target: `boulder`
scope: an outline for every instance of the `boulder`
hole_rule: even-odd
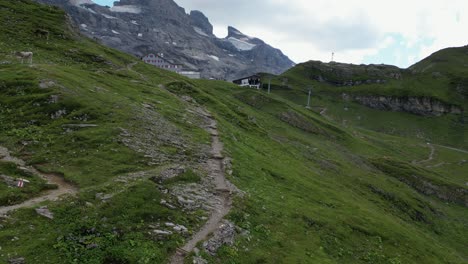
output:
[[[52,212],[45,206],[43,207],[37,208],[35,209],[36,213],[37,213],[42,216],[50,219],[54,219],[54,216]]]

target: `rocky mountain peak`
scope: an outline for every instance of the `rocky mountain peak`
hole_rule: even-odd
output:
[[[231,26],[228,26],[228,34],[227,39],[234,39],[238,40],[255,45],[260,45],[265,44],[264,41],[261,40],[257,38],[249,36],[243,33],[239,30]]]
[[[194,10],[190,12],[190,16],[192,23],[194,26],[199,28],[205,33],[209,35],[213,35],[213,27],[209,20],[202,12],[197,10]]]
[[[228,26],[228,37],[247,37],[247,36],[237,29],[231,26]]]
[[[203,78],[213,78],[231,80],[240,76],[262,72],[279,74],[290,68],[294,63],[280,51],[270,46],[258,38],[249,37],[233,27],[228,28],[228,38],[217,38],[213,33],[213,27],[206,16],[201,11],[193,11],[188,14],[172,0],[124,0],[116,1],[112,7],[105,7],[95,4],[90,0],[35,0],[43,3],[56,5],[63,8],[72,18],[83,34],[98,40],[105,45],[116,48],[139,57],[142,57],[150,53],[164,53],[166,59],[174,63],[184,65],[184,69],[192,71],[200,71]]]
[[[185,9],[177,5],[174,1],[170,0],[122,0],[114,2],[113,8],[112,6],[111,11],[124,13],[128,10],[128,13],[139,13],[132,10],[141,10],[140,13],[148,13],[154,16],[162,16],[165,18],[181,19],[186,17]]]
[[[70,4],[75,5],[93,4],[96,4],[91,0],[69,0]]]

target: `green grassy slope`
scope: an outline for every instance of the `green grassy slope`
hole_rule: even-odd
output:
[[[326,64],[314,61],[300,64],[279,76],[274,76],[272,80],[273,92],[296,103],[305,105],[309,88],[313,89],[312,102],[315,111],[319,112],[326,108],[328,117],[338,122],[348,124],[389,134],[415,137],[435,142],[464,148],[468,148],[466,112],[460,115],[446,115],[438,117],[425,118],[405,113],[381,111],[362,106],[350,100],[345,100],[343,94],[351,95],[404,97],[429,97],[447,104],[460,106],[464,110],[468,109],[468,83],[466,83],[468,54],[465,47],[447,49],[436,53],[406,70],[386,65],[354,65],[335,63]],[[350,80],[356,81],[369,80],[385,80],[384,84],[374,83],[349,86],[337,86],[332,82],[341,82]],[[321,76],[330,82],[320,82],[316,76]],[[401,74],[401,78],[397,79],[391,76],[396,73]]]
[[[222,256],[236,263],[463,263],[467,257],[463,252],[466,208],[456,203],[446,203],[423,191],[420,184],[405,181],[404,175],[421,177],[441,186],[447,184],[451,191],[466,190],[466,165],[457,165],[464,173],[434,172],[422,165],[412,165],[412,160],[426,160],[429,151],[420,140],[390,136],[356,128],[336,126],[322,119],[318,115],[275,95],[267,95],[261,92],[225,87],[223,83],[199,81],[200,92],[190,94],[197,98],[211,97],[207,104],[221,121],[224,141],[230,154],[234,159],[234,173],[232,180],[249,194],[245,200],[241,200],[231,217],[243,228],[249,231],[249,235],[238,242],[235,248],[225,248]],[[450,160],[459,162],[468,155],[454,152]],[[456,199],[462,204],[467,194]]]
[[[209,135],[197,125],[197,119],[185,110],[185,102],[158,86],[182,78],[176,74],[158,70],[139,62],[135,58],[100,45],[78,34],[69,27],[64,11],[27,1],[1,1],[0,3],[0,116],[0,145],[10,148],[14,155],[43,171],[58,173],[81,189],[79,197],[60,203],[52,203],[49,207],[55,214],[55,219],[50,221],[39,216],[32,210],[20,210],[10,219],[1,219],[0,242],[0,262],[5,263],[10,257],[23,256],[30,263],[126,263],[156,263],[164,260],[182,240],[182,236],[174,235],[169,240],[158,242],[148,235],[148,225],[169,220],[193,228],[203,223],[197,215],[170,210],[159,203],[161,199],[170,199],[158,190],[157,185],[148,179],[128,180],[128,184],[114,182],[115,177],[138,171],[154,171],[154,176],[167,165],[185,163],[190,164],[200,156],[199,150],[209,142]],[[31,184],[22,194],[8,194],[16,190],[8,189],[1,180],[1,198],[16,203],[38,194]],[[23,64],[13,55],[14,51],[34,51],[33,65]],[[97,198],[99,193],[118,193],[105,204]],[[38,29],[50,31],[49,39],[38,37],[34,32]],[[15,177],[14,171],[1,169],[0,172]],[[100,245],[91,251],[88,245]],[[154,153],[148,153],[147,149],[156,149]]]
[[[81,188],[78,197],[48,204],[55,217],[53,221],[39,216],[31,209],[18,210],[9,218],[0,218],[0,262],[6,262],[9,258],[23,256],[30,263],[163,263],[185,239],[180,235],[174,235],[165,240],[158,240],[148,234],[148,226],[169,221],[185,225],[191,230],[201,225],[200,212],[191,213],[165,208],[158,201],[171,199],[157,184],[144,178],[127,182],[113,181],[131,172],[148,171],[156,174],[171,164],[195,165],[210,137],[197,124],[197,119],[187,111],[188,104],[178,98],[184,95],[191,96],[215,116],[227,156],[232,158],[233,174],[229,179],[246,194],[236,199],[229,219],[242,229],[233,246],[223,246],[217,256],[201,255],[213,263],[466,263],[468,256],[466,252],[468,211],[463,202],[466,197],[467,154],[436,146],[434,160],[425,162],[430,152],[424,138],[411,138],[412,133],[394,133],[365,126],[378,126],[379,113],[371,113],[366,119],[345,123],[337,118],[344,111],[342,107],[330,108],[330,116],[326,118],[301,106],[302,91],[287,89],[299,96],[286,97],[276,87],[271,95],[216,81],[194,81],[136,62],[134,58],[99,45],[70,31],[63,12],[27,1],[0,1],[0,20],[11,25],[0,29],[0,144],[42,170],[60,173]],[[21,64],[10,54],[16,50],[30,50],[37,54],[33,66]],[[50,40],[34,37],[34,32],[37,27],[51,31]],[[180,182],[198,181],[200,177],[190,172],[176,180]],[[99,193],[115,193],[106,203],[98,199]],[[332,106],[334,97],[323,94],[323,103]],[[409,123],[421,117],[394,116]],[[144,154],[148,145],[155,146],[152,157]],[[414,123],[414,129],[426,129],[427,122]],[[40,84],[55,83],[50,88],[40,88]],[[77,123],[97,126],[76,127]],[[146,135],[154,135],[146,142]],[[0,173],[13,173],[2,169]],[[435,191],[427,186],[439,187]]]
[[[418,64],[407,70],[399,69],[393,66],[381,65],[358,65],[334,63],[326,64],[320,62],[312,61],[300,64],[274,79],[273,83],[282,87],[284,78],[288,80],[287,85],[294,87],[300,86],[304,89],[312,85],[317,91],[326,91],[338,94],[345,93],[368,95],[406,96],[429,97],[434,98],[446,103],[458,105],[467,108],[467,93],[468,89],[466,84],[467,69],[467,65],[459,62],[468,60],[468,55],[465,47],[448,49],[449,55],[443,59],[444,63],[433,63],[432,61],[439,61],[437,57],[446,56],[444,52],[441,54],[437,53]],[[346,86],[336,87],[333,82],[341,83],[350,80],[356,81],[375,80],[381,80],[387,82],[384,84],[375,83],[356,85],[352,87]],[[316,81],[319,75],[332,83],[321,82]],[[390,75],[399,73],[401,77],[396,79]],[[450,53],[460,53],[456,59],[452,60],[453,54]],[[426,67],[423,65],[428,65],[425,70],[418,70]]]
[[[441,50],[437,52],[417,63],[409,67],[410,70],[418,72],[432,72],[449,73],[453,75],[466,75],[468,72],[467,58],[468,56],[468,44],[467,46],[456,48],[449,48]]]

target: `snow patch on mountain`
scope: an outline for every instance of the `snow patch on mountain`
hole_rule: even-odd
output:
[[[197,34],[198,33],[200,35],[204,36],[209,37],[201,28],[194,26],[193,28]]]
[[[81,5],[88,4],[93,4],[95,3],[91,0],[70,0],[69,2],[73,5],[79,7],[81,7]]]
[[[233,37],[229,37],[228,40],[231,43],[239,50],[244,51],[248,51],[253,49],[257,45],[250,43],[249,43],[243,40],[237,39]]]
[[[218,57],[214,55],[209,55],[207,56],[215,60],[216,61],[220,61],[219,57]]]
[[[120,6],[114,6],[110,8],[110,11],[120,13],[128,13],[139,14],[141,13],[141,9],[139,6],[133,5],[122,5]]]
[[[119,19],[117,17],[109,16],[111,15],[103,14],[101,12],[101,15],[108,19]]]

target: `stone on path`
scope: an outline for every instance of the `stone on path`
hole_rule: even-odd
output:
[[[46,207],[42,207],[35,209],[36,213],[38,213],[40,215],[50,219],[54,219],[53,213],[45,206]]]

